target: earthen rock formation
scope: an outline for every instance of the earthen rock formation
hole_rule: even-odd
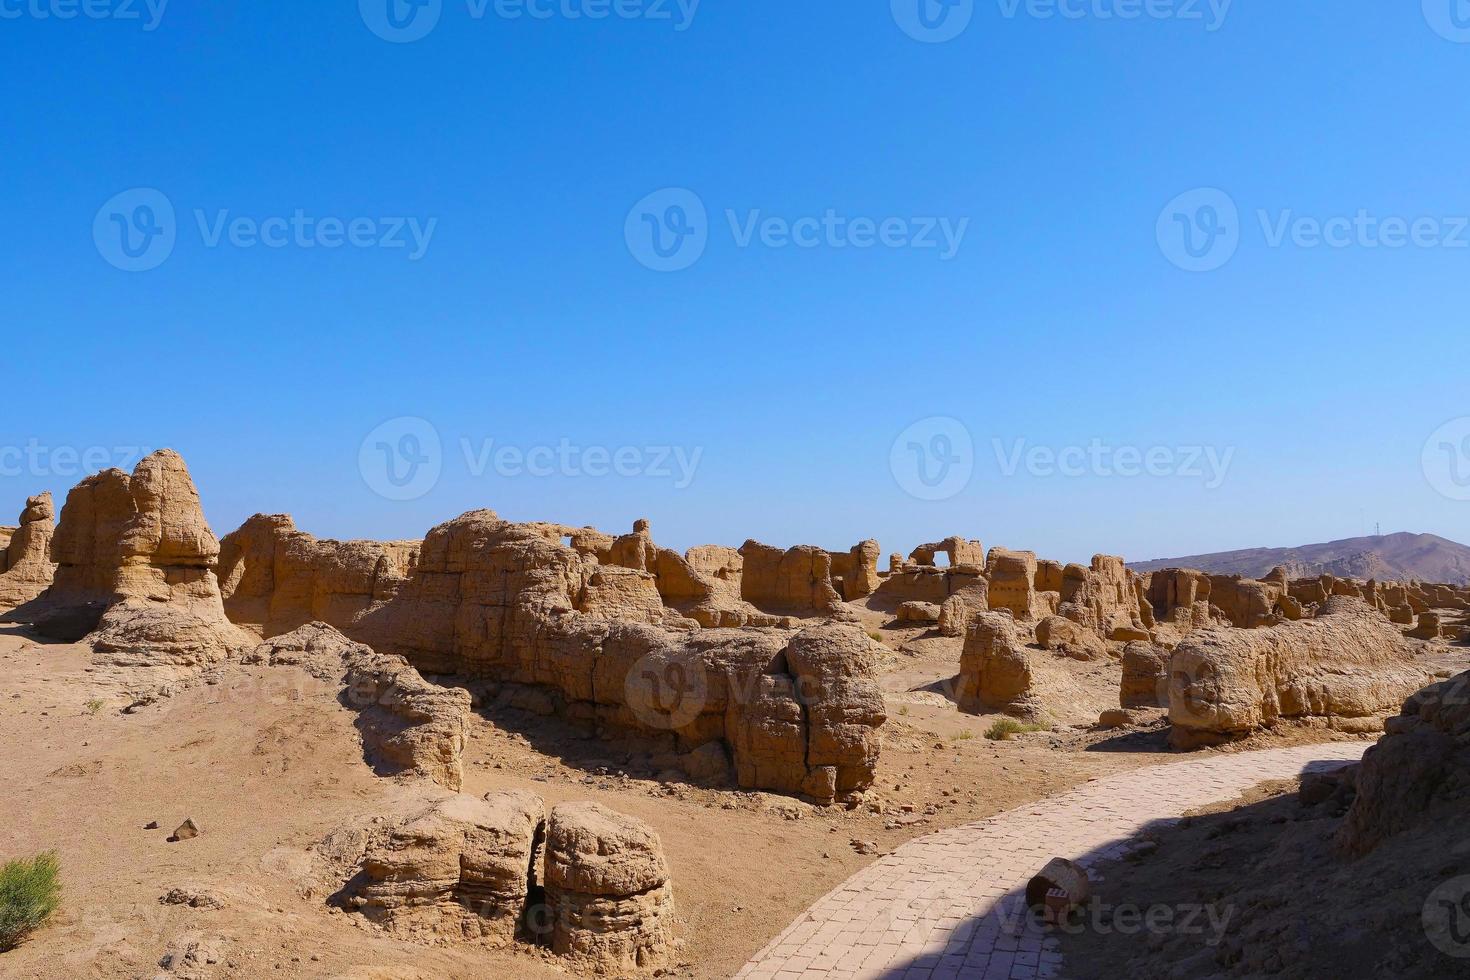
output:
[[[356,873],[338,895],[338,901],[394,933],[408,938],[482,940],[495,947],[508,946],[517,939],[532,886],[533,862],[544,831],[544,805],[538,796],[522,790],[488,794],[483,800],[461,794],[436,800],[387,825],[339,831],[326,847],[357,852]]]
[[[1434,822],[1447,824],[1462,819],[1470,792],[1470,671],[1418,690],[1405,701],[1399,714],[1386,720],[1386,734],[1367,752],[1356,774],[1356,795],[1338,835],[1338,844],[1347,852],[1356,856],[1369,852],[1391,836]]]
[[[56,568],[50,557],[50,548],[55,529],[55,510],[50,492],[29,498],[20,518],[19,526],[12,529],[0,546],[0,612],[34,600],[52,584]]]
[[[1318,618],[1261,629],[1214,629],[1192,636],[1175,649],[1170,668],[1169,706],[1175,744],[1183,748],[1226,740],[1285,719],[1317,717],[1342,730],[1369,731],[1409,692],[1424,684],[1426,676],[1403,645],[1401,636],[1379,612],[1356,600],[1336,596],[1328,601]]]
[[[482,800],[466,795],[421,795],[392,803],[390,813],[340,826],[316,847],[328,879],[346,880],[332,901],[402,938],[426,942],[469,941],[504,949],[518,942],[547,946],[572,969],[621,977],[652,974],[671,965],[674,948],[674,904],[669,870],[658,835],[642,822],[593,803],[564,803],[553,808],[548,822],[543,799],[526,790],[488,793]]]
[[[1168,707],[1171,652],[1156,644],[1145,642],[1131,642],[1125,647],[1122,654],[1122,679],[1120,687],[1120,706],[1125,709],[1156,707]]]
[[[1108,647],[1095,631],[1061,616],[1050,616],[1041,620],[1036,626],[1036,637],[1038,645],[1047,650],[1063,653],[1076,660],[1098,660],[1108,657]]]
[[[660,624],[650,621],[653,605],[602,602],[623,571],[640,578],[642,594],[657,603],[656,575],[599,561],[597,540],[584,537],[583,549],[564,543],[572,528],[503,522],[492,512],[480,510],[431,530],[406,575],[365,606],[357,602],[323,604],[324,621],[378,651],[402,656],[422,671],[539,688],[551,695],[552,709],[566,716],[664,740],[669,750],[686,753],[714,741],[727,746],[741,787],[791,793],[826,803],[860,794],[871,782],[883,712],[874,677],[879,647],[856,627],[829,622],[798,632],[774,629],[704,629],[671,609]],[[275,560],[279,548],[252,543],[243,534],[226,582],[240,583],[228,601],[246,590],[256,611],[281,608],[261,582],[251,565]],[[814,553],[795,549],[805,560],[820,563]],[[288,532],[278,526],[263,541]],[[266,621],[292,622],[271,612]]]
[[[1030,656],[1018,635],[1014,618],[1007,612],[996,611],[977,615],[970,624],[962,654],[956,694],[960,710],[970,713],[1002,712],[1019,716],[1030,716],[1035,713],[1037,706],[1031,692],[1033,676]]]
[[[545,902],[552,951],[596,972],[618,975],[655,971],[669,966],[673,934],[673,897],[668,869],[658,835],[639,821],[592,803],[563,803],[552,809],[546,836]]]
[[[914,601],[909,601],[900,604],[897,610],[895,619],[901,624],[933,624],[938,623],[941,613],[941,608],[933,603]]]
[[[251,644],[251,638],[227,619],[213,569],[220,548],[205,520],[197,491],[181,456],[165,449],[143,459],[131,476],[113,468],[86,479],[70,492],[52,541],[52,558],[58,565],[52,584],[39,597],[14,609],[6,618],[32,624],[43,634],[75,642],[95,630],[94,646],[102,663],[113,666],[166,666],[195,668],[219,661],[232,651]]]
[[[798,546],[785,550],[750,540],[739,549],[743,564],[741,595],[744,600],[763,610],[810,614],[833,615],[840,611],[843,600],[833,581],[833,562],[831,554],[813,546]],[[876,571],[876,553],[873,566]]]
[[[975,576],[972,581],[963,584],[953,583],[950,594],[941,605],[938,623],[941,634],[950,637],[963,637],[975,616],[989,610],[989,596],[988,583],[983,577]]]
[[[1037,571],[1037,559],[1033,552],[1014,551],[993,547],[989,552],[986,569],[988,584],[988,597],[991,608],[1009,610],[1017,620],[1035,620],[1041,608],[1035,586]]]
[[[359,712],[357,726],[363,740],[365,757],[380,771],[390,774],[405,772],[427,778],[448,789],[458,792],[463,782],[462,758],[468,737],[471,697],[465,690],[428,684],[403,658],[379,653],[352,641],[325,623],[312,623],[263,643],[242,658],[244,662],[276,666],[297,666],[321,680],[342,686],[341,703]]]
[[[272,637],[315,621],[343,623],[363,613],[375,603],[390,600],[416,564],[419,542],[323,541],[296,529],[290,516],[257,514],[220,542],[218,573],[227,613],[233,621]]]

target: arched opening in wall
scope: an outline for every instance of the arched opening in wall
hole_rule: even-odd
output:
[[[945,550],[941,550],[936,552],[933,559],[935,567],[945,569],[951,567],[952,563],[950,551]]]

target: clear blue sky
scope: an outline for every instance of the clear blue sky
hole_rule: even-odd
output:
[[[1435,491],[1420,462],[1431,432],[1470,411],[1465,380],[1470,247],[1274,247],[1256,215],[1433,217],[1447,240],[1470,209],[1470,47],[1437,34],[1419,3],[1236,1],[1218,24],[1208,0],[1155,3],[1204,18],[1117,18],[1118,0],[1069,0],[1081,18],[1035,16],[1005,0],[978,0],[964,33],[941,44],[911,38],[886,2],[703,0],[690,20],[669,0],[671,18],[568,18],[589,0],[558,0],[549,19],[476,16],[468,0],[446,0],[426,37],[390,44],[367,27],[388,0],[280,4],[171,0],[152,31],[144,20],[50,17],[69,0],[0,0],[3,256],[5,447],[175,447],[187,457],[219,534],[258,511],[285,511],[320,536],[411,537],[469,508],[620,530],[647,515],[661,543],[850,543],[875,535],[890,552],[954,532],[1069,560],[1101,551],[1140,558],[1359,535],[1374,523],[1470,540],[1470,505]],[[1192,476],[1006,474],[993,440],[1007,447],[1211,447],[1234,455],[1219,487]],[[968,220],[960,249],[773,247],[730,228],[759,216]],[[475,473],[463,450],[493,446],[678,447],[701,455],[690,485],[657,475]],[[434,221],[426,249],[208,244],[218,219],[288,217]],[[934,501],[905,491],[889,460],[898,433],[929,416],[958,419],[974,441],[973,477]],[[379,423],[402,416],[427,419],[442,442],[438,481],[412,500],[388,500],[361,471],[362,442]],[[634,204],[664,187],[689,189],[707,209],[706,251],[682,272],[647,269],[624,233],[641,223]],[[1171,198],[1217,187],[1239,208],[1238,247],[1221,269],[1185,272],[1159,243]],[[123,272],[98,247],[114,221],[134,221],[132,188],[156,189],[176,211],[174,249],[155,269]],[[66,458],[4,468],[0,521],[12,519],[27,494],[77,482]],[[654,0],[619,0],[647,15]]]

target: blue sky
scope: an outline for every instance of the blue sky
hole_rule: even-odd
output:
[[[219,534],[258,511],[285,511],[323,537],[412,537],[467,509],[621,530],[646,515],[661,543],[811,542],[838,548],[873,535],[891,552],[955,532],[1068,560],[1103,551],[1141,558],[1354,536],[1375,524],[1470,540],[1466,428],[1437,429],[1470,413],[1461,374],[1470,296],[1470,182],[1465,181],[1470,38],[1438,3],[1083,0],[977,0],[927,22],[963,30],[947,41],[924,40],[915,0],[894,3],[617,0],[626,16],[590,17],[599,0],[537,0],[532,18],[521,0],[441,0],[432,29],[415,41],[385,41],[387,0],[270,4],[234,2],[89,0],[92,16],[61,17],[71,0],[0,0],[0,75],[5,81],[0,201],[13,233],[0,240],[8,364],[0,455],[0,521],[41,488],[64,493],[84,468],[70,457],[170,446],[186,455]],[[645,232],[695,229],[678,271],[656,271]],[[126,272],[121,232],[173,246],[151,269]],[[1097,461],[1089,447],[1154,455],[1154,474]],[[1170,227],[1209,245],[1208,227],[1226,229],[1197,272]],[[379,492],[392,455],[421,485]],[[1418,222],[1418,242],[1392,248],[1393,221]],[[1310,223],[1334,220],[1338,242],[1317,244]],[[534,468],[494,454],[507,446],[540,461]],[[596,457],[626,448],[620,475]]]

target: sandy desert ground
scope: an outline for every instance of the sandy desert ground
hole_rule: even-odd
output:
[[[11,790],[0,802],[7,854],[57,849],[64,869],[65,901],[55,922],[4,959],[7,975],[40,977],[249,976],[386,978],[552,976],[562,971],[529,947],[510,954],[469,946],[423,946],[383,937],[327,903],[332,885],[317,873],[312,846],[354,813],[374,812],[406,788],[365,765],[352,714],[327,686],[294,669],[224,665],[174,696],[124,714],[92,677],[85,646],[41,642],[16,626],[0,631],[0,671],[10,680],[0,708],[0,745]],[[889,713],[876,789],[858,809],[813,807],[786,797],[694,787],[637,768],[636,747],[606,743],[553,718],[491,706],[477,711],[466,757],[466,794],[526,787],[551,802],[594,800],[646,821],[662,838],[675,883],[681,949],[678,976],[727,977],[806,906],[883,852],[926,832],[980,819],[1104,775],[1169,758],[1162,730],[1117,734],[1067,726],[997,742],[982,737],[993,717],[958,714],[946,692],[960,644],[920,628],[879,630],[883,612],[862,614],[894,653],[883,683]],[[1104,706],[1116,695],[1118,667],[1112,660],[1079,667],[1080,684]],[[173,889],[219,901],[219,909],[164,902]],[[197,839],[170,844],[165,838],[187,817],[204,831]]]

